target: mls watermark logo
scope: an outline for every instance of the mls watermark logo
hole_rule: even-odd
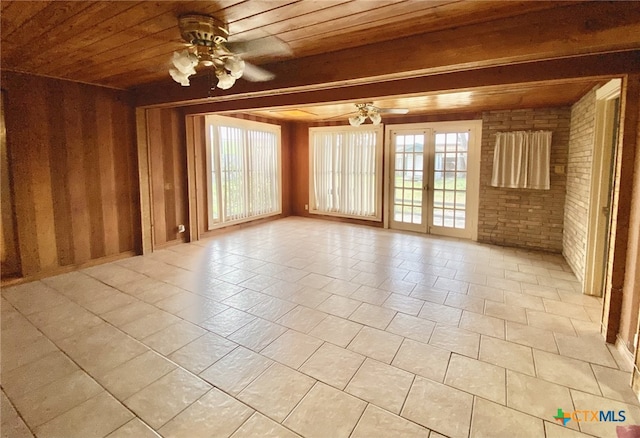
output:
[[[558,408],[557,413],[553,418],[564,426],[566,426],[568,422],[572,420],[576,422],[622,422],[626,421],[626,412],[623,410],[616,411],[612,410],[604,411],[606,410],[576,410],[568,412],[564,412],[562,408]]]

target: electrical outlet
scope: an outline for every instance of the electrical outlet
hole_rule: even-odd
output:
[[[309,211],[308,210],[308,204],[305,204],[305,210]]]
[[[185,231],[185,226],[183,224],[179,224],[177,228],[178,228],[178,233],[184,233]]]

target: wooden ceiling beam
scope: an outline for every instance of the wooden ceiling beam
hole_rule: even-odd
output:
[[[288,106],[295,106],[367,99],[386,98],[393,96],[407,96],[428,93],[470,90],[479,87],[546,82],[550,83],[573,82],[577,79],[601,79],[631,73],[640,73],[640,50],[516,64],[465,71],[442,73],[413,78],[399,79],[363,84],[322,88],[311,90],[295,90],[281,93],[267,92],[222,96],[201,99],[164,102],[160,105],[156,104],[157,95],[154,89],[149,96],[141,93],[136,94],[136,106],[185,106],[186,113],[198,113],[230,111]]]
[[[529,62],[585,56],[589,60],[592,55],[640,49],[640,3],[590,2],[566,6],[550,10],[533,12],[500,20],[406,37],[399,40],[389,41],[303,58],[294,59],[263,66],[276,74],[276,79],[270,82],[254,83],[240,81],[229,91],[215,90],[214,99],[238,99],[261,94],[275,94],[305,92],[407,78],[429,77],[429,82],[437,74],[459,71],[469,82],[474,82],[473,75],[462,71],[510,66],[514,64],[529,63],[527,68],[536,68]],[[207,77],[195,77],[188,88],[169,81],[137,89],[138,103],[142,106],[207,99],[208,89]],[[580,70],[571,69],[572,60],[561,65],[570,70],[573,77],[580,77]],[[535,75],[529,74],[530,80],[536,80]]]

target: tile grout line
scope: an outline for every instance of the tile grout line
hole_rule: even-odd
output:
[[[58,351],[66,357],[72,362],[105,392],[111,396],[119,404],[131,413],[133,417],[138,419],[151,429],[155,431],[150,425],[143,420],[132,410],[114,395],[105,387],[90,373],[77,362],[53,340],[48,337],[37,327],[18,309],[12,305],[15,311],[19,313],[39,332],[56,347]],[[96,394],[96,395],[88,398],[47,421],[37,426],[38,427],[42,426],[76,408],[88,400],[92,399],[101,394]],[[67,375],[32,390],[31,392],[56,382],[68,376]],[[130,421],[129,419],[127,421],[110,432],[111,433]],[[33,432],[31,426],[23,419],[28,428]],[[13,406],[13,402],[5,392],[5,395]],[[142,353],[130,359],[132,360],[145,353]],[[16,408],[16,411],[21,418],[23,417]],[[67,337],[66,339],[75,335],[75,334]],[[132,338],[137,342],[141,342]],[[123,332],[127,336],[131,337]],[[40,359],[39,357],[36,361]]]

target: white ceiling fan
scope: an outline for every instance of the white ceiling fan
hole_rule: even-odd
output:
[[[212,80],[214,75],[217,79],[217,87],[225,90],[231,88],[240,77],[253,82],[271,81],[275,76],[273,73],[245,61],[242,57],[252,57],[268,55],[275,56],[283,56],[290,55],[291,51],[287,44],[275,36],[268,36],[257,40],[229,42],[229,32],[227,24],[211,16],[199,14],[187,14],[179,17],[178,21],[181,37],[188,46],[184,51],[174,53],[171,61],[174,67],[169,70],[170,77],[183,86],[190,86],[189,77],[196,74],[196,67],[201,66],[208,67]],[[216,88],[212,81],[212,88]]]
[[[342,117],[352,115],[348,120],[352,126],[360,126],[369,118],[374,125],[379,125],[382,120],[381,114],[406,114],[410,111],[405,108],[380,108],[376,106],[371,102],[364,103],[355,103],[356,109],[353,113],[344,114],[338,117]]]

